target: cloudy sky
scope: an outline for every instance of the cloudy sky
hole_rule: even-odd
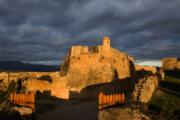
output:
[[[154,65],[161,66],[161,59],[167,57],[180,57],[180,0],[76,0],[78,1],[72,0],[0,0],[0,61],[9,60],[18,60],[23,62],[43,64],[61,64],[72,46],[88,46],[101,45],[103,36],[108,36],[111,41],[111,46],[133,57],[134,57],[136,63],[150,65]]]

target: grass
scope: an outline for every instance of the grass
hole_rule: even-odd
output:
[[[155,120],[176,120],[180,119],[180,71],[170,71],[172,72],[167,72],[165,77],[164,79],[158,87],[157,86],[153,94],[151,99],[148,103],[148,109],[151,111],[155,111],[156,113],[156,117],[152,118]]]

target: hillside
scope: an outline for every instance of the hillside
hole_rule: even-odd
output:
[[[169,71],[168,73],[167,71],[164,79],[160,84],[155,90],[151,99],[148,103],[148,106],[149,110],[143,110],[147,113],[153,114],[154,117],[152,118],[155,120],[179,120],[180,118],[180,71]]]
[[[20,70],[24,69],[22,70],[29,71],[43,72],[47,72],[60,71],[60,67],[58,68],[57,66],[59,65],[38,65],[26,63],[25,64],[19,61],[0,61],[0,69],[7,70],[13,70],[15,71]]]

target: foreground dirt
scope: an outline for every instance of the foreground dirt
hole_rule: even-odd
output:
[[[36,111],[35,115],[37,119],[38,120],[98,120],[98,100],[89,101],[85,101],[75,100],[70,101],[52,100],[37,100],[36,103]],[[44,107],[41,109],[42,106],[48,106],[49,104],[49,107]]]
[[[41,100],[36,100],[35,111],[35,115],[37,120],[98,120],[98,100],[72,100],[68,101],[62,100],[55,100],[39,99]],[[125,95],[125,106],[127,106],[129,102],[130,96],[132,92],[130,92]]]

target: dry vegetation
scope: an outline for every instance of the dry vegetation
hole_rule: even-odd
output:
[[[147,114],[151,114],[153,120],[179,120],[180,118],[180,71],[170,71],[166,72],[166,77],[165,75],[164,81],[162,81],[160,85],[157,87],[156,88],[151,99],[148,103],[148,107],[147,108],[144,112]]]

